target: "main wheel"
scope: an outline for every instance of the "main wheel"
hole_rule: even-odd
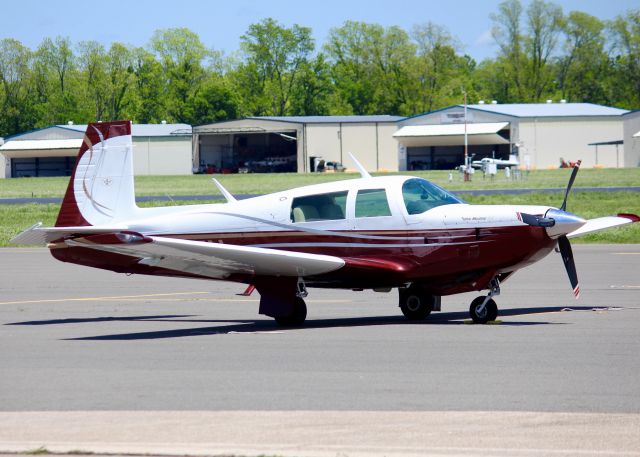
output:
[[[481,306],[484,301],[486,297],[480,296],[472,301],[469,310],[470,316],[474,323],[482,324],[486,324],[487,322],[496,320],[498,314],[498,310],[497,305],[493,299],[489,299],[485,305],[485,307],[481,310]]]
[[[300,297],[296,297],[293,310],[291,314],[286,316],[281,316],[275,317],[275,321],[282,327],[296,327],[301,326],[304,322],[306,318],[307,314],[307,308],[304,300]]]
[[[430,314],[433,308],[434,297],[426,292],[421,288],[417,286],[412,286],[405,289],[399,289],[399,305],[405,317],[410,320],[423,320]]]

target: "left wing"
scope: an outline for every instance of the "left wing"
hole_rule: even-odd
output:
[[[225,279],[234,274],[262,276],[280,276],[297,277],[315,275],[331,272],[345,266],[345,261],[339,257],[278,250],[274,249],[242,246],[151,236],[146,236],[131,232],[122,232],[109,235],[95,235],[64,241],[68,245],[127,255],[139,258],[138,263],[218,279]]]
[[[592,219],[588,220],[583,226],[567,235],[568,238],[572,238],[622,225],[640,221],[640,217],[633,214],[619,214],[616,216],[610,216]]]

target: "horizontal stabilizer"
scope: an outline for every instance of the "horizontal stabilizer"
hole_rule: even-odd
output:
[[[640,221],[640,217],[633,214],[620,214],[616,216],[609,216],[587,220],[586,224],[571,233],[567,234],[568,238],[576,237],[623,225]]]
[[[10,240],[10,244],[44,246],[51,242],[74,236],[101,234],[118,232],[128,229],[124,226],[112,226],[108,227],[92,226],[66,227],[42,227],[42,223],[37,223],[28,229],[22,232]]]

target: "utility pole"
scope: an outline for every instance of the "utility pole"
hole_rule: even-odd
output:
[[[469,165],[468,146],[467,123],[467,92],[463,88],[464,100],[464,181],[470,181]]]

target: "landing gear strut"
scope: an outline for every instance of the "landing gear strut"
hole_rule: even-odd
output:
[[[494,277],[490,284],[490,289],[489,293],[486,297],[482,296],[478,297],[472,301],[469,310],[470,316],[474,323],[482,324],[486,324],[487,322],[496,320],[498,313],[498,309],[496,304],[492,297],[500,294],[500,285],[498,279]]]
[[[404,316],[410,320],[424,320],[431,312],[433,310],[436,297],[428,293],[421,287],[417,285],[411,285],[409,288],[399,288],[399,305]]]

